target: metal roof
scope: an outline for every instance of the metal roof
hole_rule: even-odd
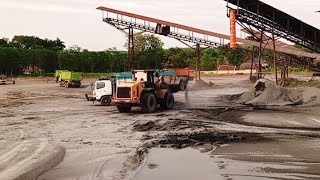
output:
[[[224,0],[230,3],[241,9],[251,12],[264,18],[264,20],[271,22],[271,27],[285,33],[283,34],[283,38],[306,47],[313,50],[320,52],[320,30],[292,16],[288,14],[265,3],[258,0]],[[268,23],[262,23],[257,28],[261,28]],[[301,8],[300,6],[295,8]],[[270,31],[270,27],[267,31]]]

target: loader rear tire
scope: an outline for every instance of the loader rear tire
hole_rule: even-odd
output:
[[[131,111],[132,107],[131,105],[129,106],[130,105],[126,106],[122,105],[117,105],[117,108],[120,113],[129,113]]]
[[[172,110],[174,106],[174,97],[172,93],[168,92],[167,92],[164,97],[163,101],[160,105],[161,108],[164,109]]]
[[[150,93],[145,93],[147,94],[143,94],[141,98],[141,108],[143,113],[154,113],[156,111],[157,103],[157,99],[155,95],[156,94]]]

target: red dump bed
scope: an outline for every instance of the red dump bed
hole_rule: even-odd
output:
[[[169,70],[175,71],[177,76],[180,77],[188,77],[189,79],[193,79],[195,76],[196,75],[194,71],[189,69],[190,68],[173,68]]]

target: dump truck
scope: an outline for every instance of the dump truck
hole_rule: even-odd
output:
[[[158,103],[162,109],[173,109],[174,105],[174,96],[169,84],[165,82],[164,76],[160,76],[159,72],[152,70],[136,70],[132,72],[132,79],[128,80],[118,80],[116,83],[116,90],[113,95],[112,102],[117,108],[120,113],[127,113],[131,111],[132,107],[141,107],[143,113],[151,113],[155,112]],[[171,82],[173,82],[173,79],[177,80],[178,77],[171,77]],[[169,80],[167,77],[167,81]]]
[[[56,78],[56,82],[59,83],[60,83],[60,87],[67,87],[65,88],[74,87],[80,87],[83,76],[81,72],[76,72],[65,70],[56,70],[55,76]]]

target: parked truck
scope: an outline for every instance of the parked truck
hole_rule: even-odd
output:
[[[67,87],[65,88],[74,87],[79,87],[81,86],[81,82],[83,78],[83,73],[79,72],[75,72],[66,70],[56,70],[55,76],[56,78],[56,82],[59,83],[60,83],[60,87]]]
[[[15,84],[15,80],[9,81],[7,77],[8,76],[6,76],[2,74],[0,74],[0,85],[3,84],[1,85],[5,85],[9,82],[12,82],[12,84]]]

